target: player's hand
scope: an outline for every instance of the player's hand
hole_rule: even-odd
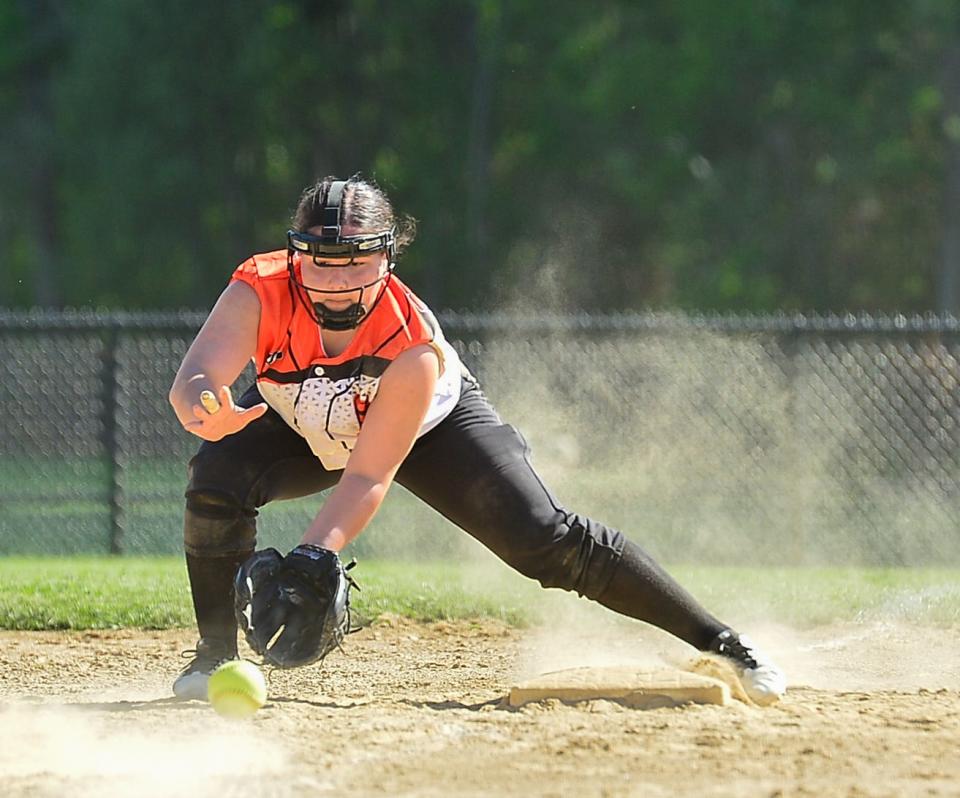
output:
[[[194,418],[183,423],[185,429],[203,439],[212,442],[217,441],[244,428],[248,424],[266,413],[268,406],[265,402],[243,409],[235,404],[228,386],[222,386],[216,398],[211,391],[202,391],[201,396],[201,404],[195,404],[191,407]]]

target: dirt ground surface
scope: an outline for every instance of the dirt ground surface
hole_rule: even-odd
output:
[[[295,795],[794,796],[960,796],[960,630],[920,629],[877,623],[794,631],[774,627],[751,632],[787,670],[792,689],[776,707],[688,705],[639,711],[606,700],[567,705],[552,700],[511,710],[503,700],[513,683],[538,673],[568,666],[689,662],[695,652],[654,629],[624,636],[622,628],[561,636],[539,629],[516,630],[491,622],[417,624],[387,617],[354,635],[324,665],[269,673],[269,704],[248,721],[221,720],[205,703],[172,700],[169,685],[184,661],[178,654],[194,644],[193,632],[0,633],[0,792],[6,796],[291,796]]]

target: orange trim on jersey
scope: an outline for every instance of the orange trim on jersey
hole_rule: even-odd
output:
[[[260,300],[261,308],[255,361],[258,376],[269,366],[270,371],[285,373],[299,371],[311,365],[338,364],[363,356],[371,355],[391,361],[403,351],[419,344],[434,342],[434,330],[420,309],[427,307],[395,276],[389,277],[380,300],[358,328],[356,334],[344,351],[335,357],[328,357],[323,348],[319,327],[304,305],[308,298],[297,294],[303,291],[289,280],[286,249],[252,256],[234,271],[230,281],[242,281],[254,288]],[[302,283],[299,254],[294,254],[293,265],[296,279]]]

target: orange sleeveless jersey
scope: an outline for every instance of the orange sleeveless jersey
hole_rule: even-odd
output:
[[[390,278],[380,299],[359,326],[356,334],[342,354],[329,358],[324,350],[318,325],[303,303],[310,301],[289,281],[286,249],[251,257],[235,270],[231,279],[246,282],[257,292],[261,306],[255,361],[258,387],[264,398],[290,426],[302,435],[328,470],[343,468],[356,441],[370,403],[374,401],[383,371],[402,351],[426,342],[436,349],[441,358],[441,374],[430,409],[419,434],[425,433],[447,416],[459,397],[461,375],[457,353],[444,339],[432,313],[395,275]],[[301,283],[299,256],[294,254],[294,273]]]

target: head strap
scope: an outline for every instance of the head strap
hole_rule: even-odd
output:
[[[343,196],[349,181],[338,180],[331,182],[321,214],[321,234],[318,236],[292,229],[287,231],[288,250],[310,255],[318,265],[323,265],[322,260],[326,258],[336,259],[360,257],[382,251],[386,251],[392,265],[396,255],[396,232],[394,228],[377,232],[348,236],[342,236]]]
[[[342,200],[347,181],[333,181],[328,190],[322,214],[322,238],[340,239],[342,211]]]

